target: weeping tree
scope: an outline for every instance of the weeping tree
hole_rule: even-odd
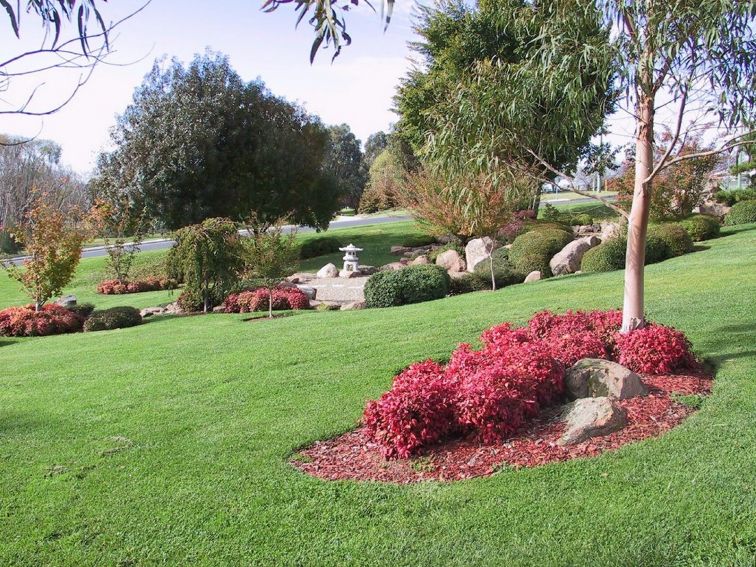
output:
[[[753,122],[755,113],[756,39],[756,4],[739,0],[597,0],[582,9],[600,11],[605,26],[613,32],[609,50],[616,67],[615,85],[623,96],[619,100],[635,122],[634,143],[636,156],[633,199],[629,216],[623,308],[623,333],[644,327],[644,278],[645,246],[654,178],[664,169],[682,161],[728,151],[741,145],[747,145],[753,130],[743,126]],[[343,13],[338,13],[338,4],[327,0],[296,0],[301,19],[307,14],[315,30],[312,57],[322,44],[333,44],[337,56],[341,47],[350,41]],[[575,46],[576,52],[564,53],[560,39],[569,29],[554,29],[550,38],[539,46],[540,60],[545,76],[558,72],[566,56],[591,57],[590,47]],[[687,137],[707,120],[715,119],[726,135],[717,147],[698,153],[682,153]],[[671,128],[673,135],[666,152],[656,159],[654,155],[657,111],[671,105],[677,105]],[[570,175],[560,169],[536,148],[526,147],[527,152],[552,173],[570,179]],[[544,8],[576,4],[567,0],[554,0],[529,3]],[[270,11],[291,0],[269,0],[263,5]],[[388,23],[395,0],[385,0]],[[528,77],[524,71],[513,76],[513,81]],[[576,113],[571,119],[578,125],[583,118]],[[583,79],[577,74],[574,80],[578,83]]]

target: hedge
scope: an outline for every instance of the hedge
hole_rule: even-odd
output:
[[[389,307],[422,302],[442,298],[446,296],[449,290],[450,278],[448,274],[442,267],[433,265],[419,265],[417,266],[409,266],[396,271],[389,271],[379,272],[370,277],[366,283],[364,291],[366,304],[367,307]]]

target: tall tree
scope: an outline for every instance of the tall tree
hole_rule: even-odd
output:
[[[753,123],[756,103],[754,80],[756,73],[756,8],[753,2],[738,0],[598,0],[583,9],[600,9],[606,26],[612,28],[613,38],[610,53],[618,69],[616,85],[623,94],[624,109],[634,118],[635,172],[633,199],[629,222],[623,306],[623,333],[645,326],[644,307],[644,275],[645,245],[654,178],[666,167],[687,159],[695,159],[702,154],[681,154],[687,132],[705,116],[715,116],[731,136],[723,144],[707,152],[720,153],[749,143],[746,137],[753,132],[746,126]],[[345,18],[333,17],[333,3],[327,0],[302,0],[296,3],[299,10],[305,12],[313,11],[312,23],[316,30],[315,50],[325,41],[348,43]],[[667,153],[654,160],[656,113],[671,103],[677,103],[677,116],[673,119],[672,136]],[[540,44],[540,57],[543,69],[549,72],[560,69],[566,55],[559,39],[572,31],[568,28],[550,30],[552,35]],[[530,153],[553,173],[571,177],[550,163],[550,157],[539,154],[537,148],[528,148]],[[570,0],[551,0],[537,3],[545,7],[570,6]],[[269,0],[265,3],[271,10],[285,3],[289,0]],[[574,51],[589,56],[592,48],[576,46]],[[570,118],[577,124],[583,119],[578,113]],[[395,0],[384,0],[390,11]],[[576,74],[573,79],[579,84],[583,78]]]
[[[342,196],[342,202],[347,206],[356,208],[365,186],[366,179],[363,166],[363,157],[360,139],[359,141],[346,123],[329,127],[330,145],[324,164],[325,171],[335,180],[339,187],[339,191]]]
[[[279,217],[288,216],[294,222],[325,229],[339,203],[332,179],[323,168],[329,145],[329,133],[318,120],[297,106],[271,94],[260,81],[245,83],[231,67],[226,56],[209,52],[195,58],[186,68],[175,60],[162,67],[158,61],[135,93],[133,102],[120,117],[112,136],[116,149],[98,160],[98,171],[92,186],[95,193],[127,191],[137,206],[146,208],[149,214],[169,228],[177,228],[213,217],[226,217],[240,223],[253,215],[258,223],[254,228],[262,231]]]
[[[379,131],[370,135],[365,144],[363,159],[366,170],[369,170],[376,158],[388,147],[389,143],[390,135],[383,131]]]

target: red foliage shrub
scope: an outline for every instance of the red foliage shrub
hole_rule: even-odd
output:
[[[173,279],[150,276],[142,280],[127,281],[115,280],[103,280],[97,287],[97,292],[106,295],[114,295],[173,289],[178,288],[178,283]]]
[[[553,335],[545,342],[552,356],[560,362],[566,367],[570,367],[579,360],[586,358],[607,358],[607,349],[605,345],[596,333],[585,331],[579,331],[577,332],[565,333],[561,335]]]
[[[268,289],[264,288],[259,288],[254,290],[250,290],[229,294],[224,302],[225,313],[242,313],[268,310],[270,295]],[[308,309],[310,306],[308,297],[300,290],[296,288],[277,288],[273,290],[273,310],[293,310]]]
[[[652,374],[665,374],[693,366],[695,362],[695,358],[691,351],[689,342],[683,333],[672,328],[652,323],[643,328],[624,334],[617,333],[615,337],[618,354],[618,362],[636,372]]]
[[[50,304],[43,306],[39,312],[35,312],[33,306],[13,307],[0,311],[0,335],[20,337],[43,336],[65,333],[77,332],[82,330],[83,318],[69,310],[57,305]]]
[[[444,376],[444,370],[440,365],[432,361],[426,361],[412,365],[396,377],[392,388],[377,400],[368,402],[365,411],[363,421],[369,434],[381,447],[382,454],[388,458],[393,457],[406,458],[417,452],[421,447],[439,441],[449,433],[456,425],[455,414],[454,390]]]

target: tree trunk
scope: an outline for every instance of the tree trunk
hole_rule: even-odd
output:
[[[272,288],[268,288],[269,294],[269,318],[272,319],[273,317],[273,292]]]
[[[645,182],[653,170],[654,117],[654,96],[638,89],[640,93],[637,108],[638,113],[636,139],[635,182],[632,205],[628,223],[623,310],[622,332],[626,333],[644,326],[644,271],[646,239],[650,207],[651,189],[651,181]]]

